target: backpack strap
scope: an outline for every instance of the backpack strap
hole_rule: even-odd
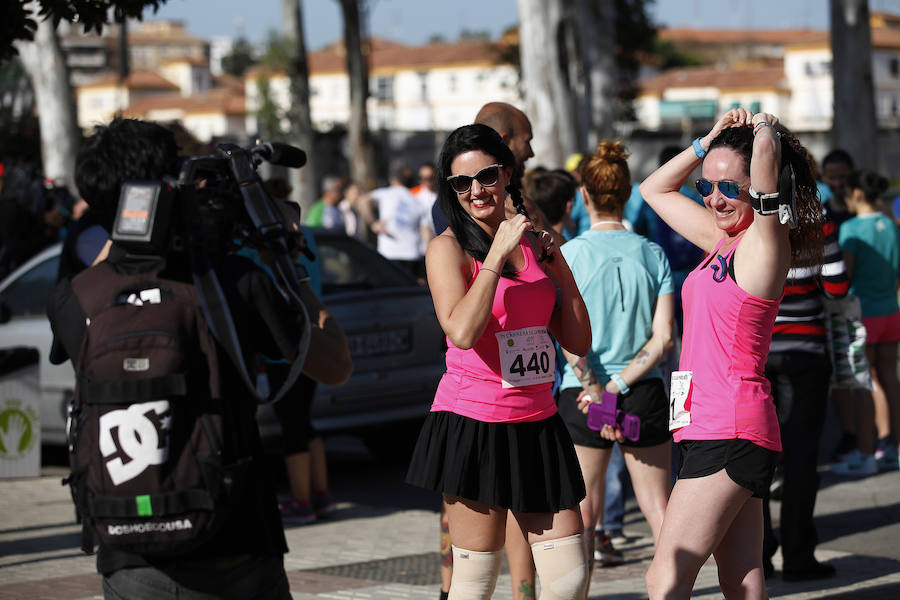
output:
[[[289,392],[301,374],[309,344],[310,331],[310,322],[304,306],[297,296],[297,302],[291,304],[301,312],[304,321],[299,350],[281,387],[267,398],[259,395],[248,371],[239,339],[228,304],[214,268],[211,264],[205,252],[192,248],[191,252],[193,277],[200,305],[207,324],[214,337],[221,345],[235,367],[249,394],[258,402],[276,402]]]

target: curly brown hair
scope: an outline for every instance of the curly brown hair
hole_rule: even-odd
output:
[[[807,150],[792,133],[779,125],[778,130],[781,143],[781,174],[778,193],[787,198],[791,192],[790,169],[793,169],[798,226],[790,231],[792,267],[808,267],[821,266],[824,260],[824,250],[823,217],[821,204],[818,198],[813,158]],[[729,147],[743,158],[746,172],[749,176],[753,139],[752,129],[748,127],[733,127],[724,130],[711,142],[709,150],[719,147]]]
[[[631,181],[627,158],[631,154],[623,142],[619,141],[604,140],[599,143],[596,151],[583,164],[581,168],[582,184],[587,191],[593,206],[598,212],[614,213],[621,214],[631,192]]]

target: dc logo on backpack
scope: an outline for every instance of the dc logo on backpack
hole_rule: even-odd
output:
[[[171,428],[171,417],[169,404],[166,400],[131,405],[126,409],[110,411],[99,418],[100,430],[99,448],[104,458],[110,458],[104,463],[113,485],[119,485],[137,477],[152,465],[160,465],[167,459],[169,450],[168,433]],[[126,462],[119,454],[125,454]]]

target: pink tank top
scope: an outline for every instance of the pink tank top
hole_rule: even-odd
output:
[[[733,272],[733,256],[740,239],[725,258],[717,253],[724,238],[709,257],[688,275],[682,290],[684,310],[684,335],[679,370],[692,372],[691,387],[685,406],[691,416],[691,422],[674,433],[674,441],[689,440],[745,439],[774,451],[781,451],[780,432],[769,384],[764,373],[772,332],[780,301],[755,297],[740,288],[729,273],[729,268]]]
[[[552,382],[508,388],[502,386],[499,346],[496,334],[502,331],[512,331],[534,327],[545,327],[549,324],[556,297],[555,286],[539,266],[527,241],[523,239],[519,244],[524,256],[524,268],[514,277],[500,277],[494,297],[491,316],[482,334],[472,349],[460,350],[447,338],[446,370],[438,386],[431,411],[446,411],[485,422],[520,422],[541,420],[556,414],[556,406],[551,392]],[[475,271],[472,279],[467,285],[471,285],[483,265],[475,260]]]

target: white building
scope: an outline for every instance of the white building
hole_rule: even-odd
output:
[[[661,37],[677,43],[709,50],[722,48],[723,56],[742,58],[730,63],[722,62],[718,67],[697,67],[672,69],[640,81],[641,90],[635,103],[636,113],[641,126],[650,129],[679,126],[689,130],[692,122],[710,120],[736,104],[754,111],[762,110],[778,115],[786,126],[797,132],[822,132],[831,130],[833,117],[832,53],[828,31],[790,30],[749,31],[680,29],[661,33]],[[896,128],[900,123],[900,17],[875,12],[872,16],[873,76],[876,112],[879,128]],[[765,54],[737,51],[755,44],[764,44]],[[723,40],[729,40],[732,48],[726,52]],[[773,51],[780,47],[780,57]]]
[[[415,47],[374,39],[370,62],[370,95],[367,107],[370,128],[405,132],[450,130],[472,121],[480,107],[488,101],[502,101],[521,106],[523,102],[518,90],[518,74],[514,65],[498,62],[497,44],[481,41],[470,41],[455,43],[438,43]],[[347,124],[350,114],[349,83],[342,45],[336,44],[321,51],[310,53],[310,110],[314,127],[320,131]],[[268,82],[270,98],[284,111],[289,101],[289,83],[285,74],[253,69],[244,77],[247,102],[247,131],[257,131],[256,113],[262,103],[259,86],[260,76]]]
[[[125,81],[119,81],[118,76],[113,74],[104,76],[76,88],[78,123],[81,128],[88,129],[99,123],[106,123],[131,104],[153,96],[177,92],[179,88],[173,82],[151,71],[133,70]]]

